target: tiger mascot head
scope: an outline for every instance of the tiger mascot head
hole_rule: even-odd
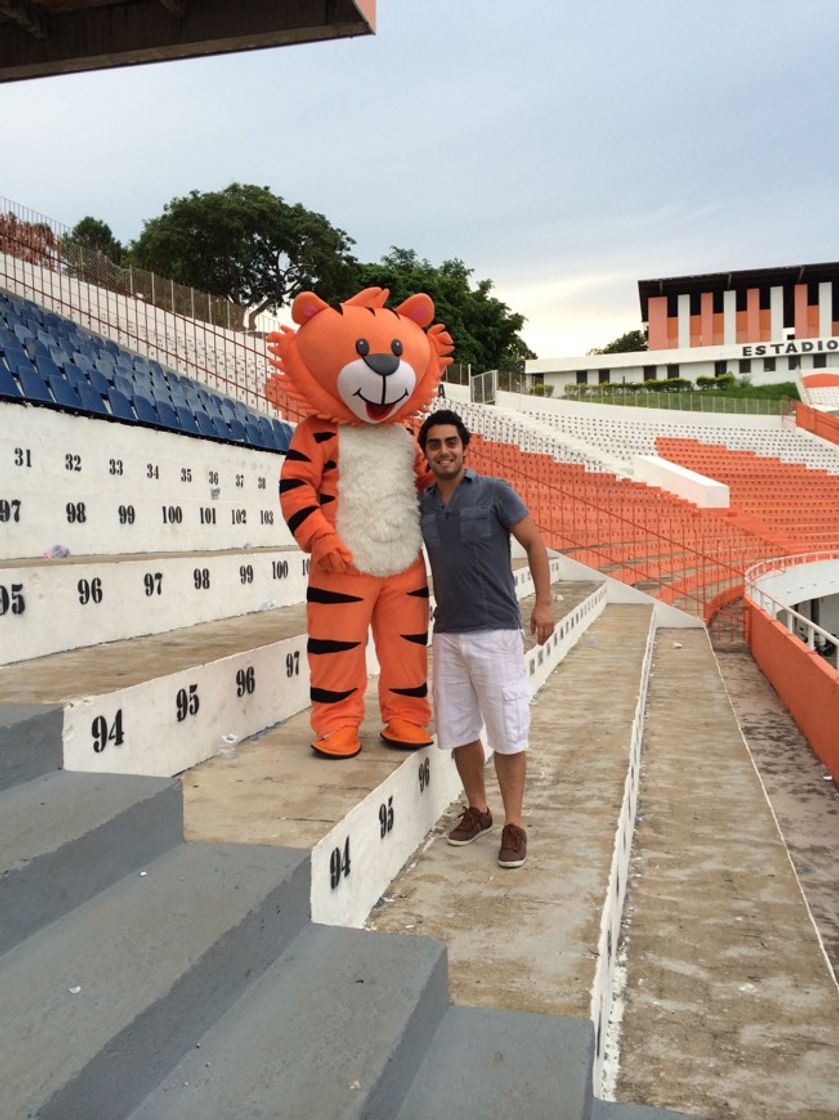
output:
[[[299,400],[307,414],[337,422],[358,425],[381,425],[402,421],[429,402],[445,366],[451,362],[452,340],[441,323],[426,329],[434,317],[434,304],[427,294],[414,294],[393,310],[384,306],[390,291],[375,287],[363,290],[334,309],[312,292],[299,293],[292,305],[292,317],[299,330],[288,327],[267,336],[270,359],[281,375],[272,375],[265,390],[270,400],[280,403],[280,390]]]

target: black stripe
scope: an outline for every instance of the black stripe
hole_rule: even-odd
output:
[[[299,526],[314,512],[318,510],[320,506],[308,506],[296,512],[287,519],[287,525],[293,534]]]
[[[321,505],[327,504],[337,499],[334,495],[324,494],[318,494]]]
[[[327,431],[323,431],[314,433],[314,438],[317,443],[321,443],[333,438],[335,438],[336,433]]]
[[[413,688],[393,688],[388,691],[405,696],[421,698],[428,696],[427,695],[428,690],[426,682],[420,686]]]
[[[332,460],[328,460],[324,465],[323,470],[336,469],[336,463]]]
[[[281,479],[279,483],[279,493],[282,494],[306,484],[304,479],[298,479],[291,478],[287,479]]]
[[[353,596],[339,592],[331,591],[313,586],[309,586],[307,590],[307,602],[327,604],[340,604],[358,602],[363,601],[362,597]]]
[[[424,598],[429,598],[429,590],[427,586],[423,587],[407,593],[410,596]]]
[[[416,643],[424,646],[428,644],[428,633],[427,631],[423,633],[409,634],[402,634],[399,636],[408,641]]]
[[[303,453],[293,448],[289,448],[286,453],[286,461],[311,462],[310,458]]]
[[[341,652],[358,647],[361,643],[357,641],[353,642],[323,639],[318,639],[309,637],[307,645],[307,653],[317,655]]]
[[[312,687],[310,690],[310,698],[311,702],[316,703],[331,704],[340,702],[358,690],[354,688],[346,691],[333,691]]]

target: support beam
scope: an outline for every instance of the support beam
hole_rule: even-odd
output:
[[[186,4],[185,0],[159,0],[164,9],[177,19],[185,19],[187,14]]]
[[[9,17],[34,38],[40,40],[46,40],[48,36],[46,21],[42,13],[37,10],[28,0],[0,0],[0,14]]]

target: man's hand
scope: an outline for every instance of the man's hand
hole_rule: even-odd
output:
[[[351,551],[346,548],[336,533],[328,533],[314,540],[311,549],[312,561],[324,570],[332,573],[339,574],[347,571],[352,564],[353,558]]]
[[[553,632],[555,625],[551,607],[546,605],[535,605],[532,612],[530,625],[531,633],[535,635],[538,643],[542,645],[548,640]]]

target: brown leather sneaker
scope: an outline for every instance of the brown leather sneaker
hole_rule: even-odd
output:
[[[457,846],[462,846],[470,844],[480,835],[492,827],[492,816],[490,811],[482,812],[473,806],[469,806],[464,809],[460,820],[448,835],[447,840],[450,845]]]
[[[527,835],[525,830],[513,824],[506,824],[502,831],[501,843],[497,861],[499,866],[503,868],[516,868],[523,865],[527,857]]]

